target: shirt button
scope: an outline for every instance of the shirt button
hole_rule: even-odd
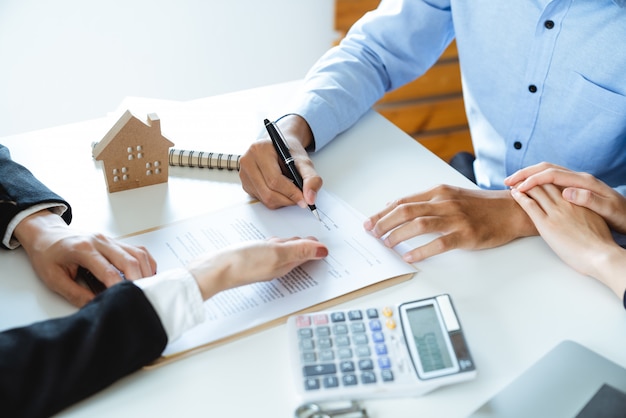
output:
[[[537,92],[537,88],[536,86],[531,84],[531,85],[528,86],[528,90],[532,93],[533,93]]]
[[[544,23],[545,28],[549,29],[553,29],[554,27],[554,21],[550,20],[546,20]]]
[[[518,150],[522,148],[522,146],[521,142],[517,141],[515,141],[513,145],[516,150]]]

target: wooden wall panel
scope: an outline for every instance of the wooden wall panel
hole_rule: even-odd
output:
[[[452,156],[461,151],[473,152],[463,101],[461,81],[456,44],[453,42],[442,55],[439,60],[426,74],[414,81],[398,89],[388,93],[375,105],[375,109],[388,119],[444,160],[449,161]],[[377,7],[380,0],[335,0],[335,27],[341,39],[356,20],[368,11]]]

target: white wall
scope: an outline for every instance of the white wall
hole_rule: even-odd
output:
[[[329,48],[336,35],[332,30],[334,0],[56,0],[0,0],[0,136],[60,125],[102,116],[114,109],[126,95],[178,100],[189,100],[232,91],[301,78],[318,57]]]

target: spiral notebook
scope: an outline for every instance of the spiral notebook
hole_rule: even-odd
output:
[[[168,161],[170,166],[194,167],[214,169],[239,170],[240,166],[239,161],[242,155],[216,152],[212,152],[188,150],[184,150],[171,148],[169,152],[169,156]]]

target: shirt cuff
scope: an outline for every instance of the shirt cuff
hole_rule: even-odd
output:
[[[339,132],[336,120],[336,116],[331,111],[332,107],[320,97],[312,93],[307,93],[302,95],[299,101],[292,108],[292,112],[298,114],[306,120],[312,132],[315,146],[315,151],[318,151],[330,142]]]
[[[205,318],[202,297],[196,281],[186,269],[180,268],[159,273],[154,276],[133,281],[133,283],[142,289],[157,313],[168,336],[168,342],[172,342],[178,338],[185,332],[203,322]]]
[[[20,244],[13,236],[14,231],[18,224],[27,217],[39,211],[47,209],[60,216],[67,211],[68,207],[65,205],[57,203],[42,203],[30,207],[20,212],[12,218],[8,225],[4,236],[2,242],[7,248],[12,249],[18,248]]]

